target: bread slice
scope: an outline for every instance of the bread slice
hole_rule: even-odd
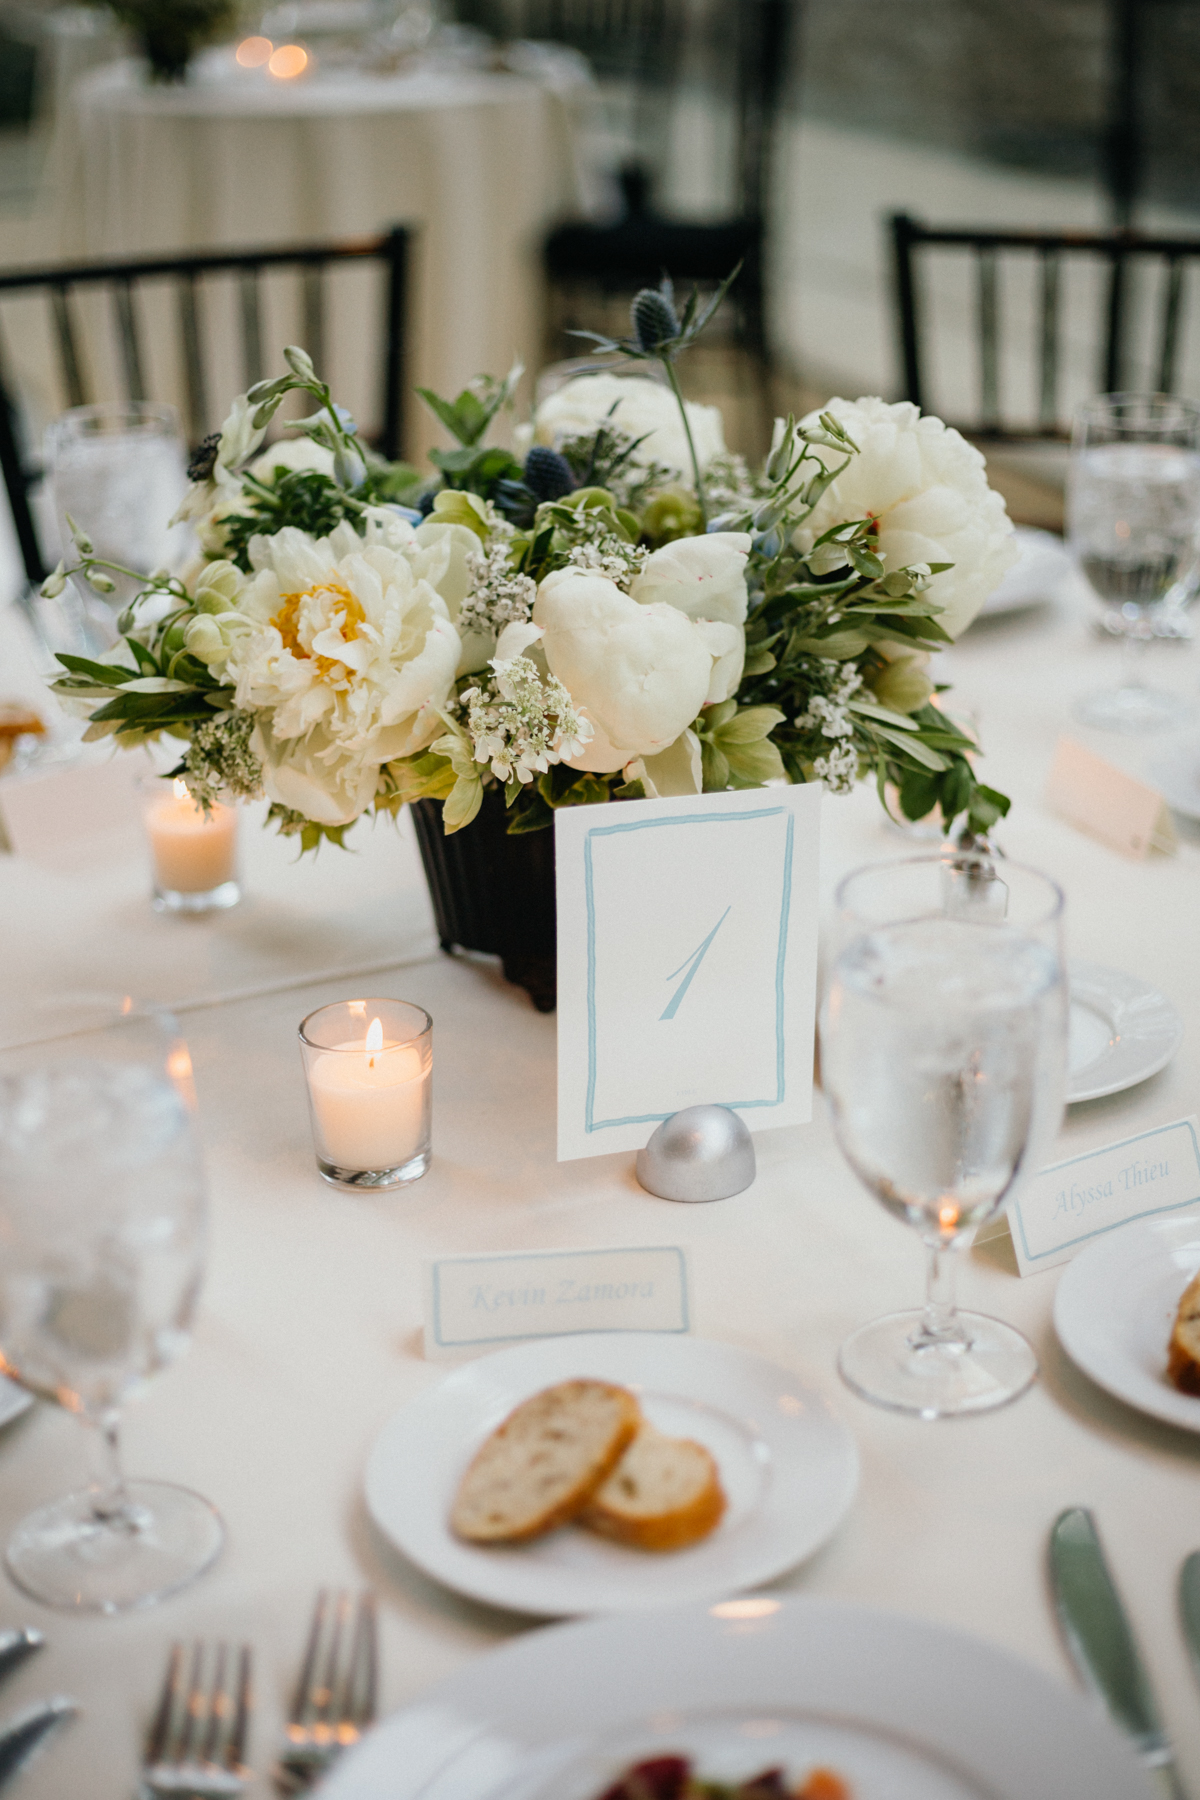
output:
[[[727,1506],[716,1463],[706,1448],[693,1440],[670,1438],[646,1423],[607,1480],[596,1491],[579,1516],[579,1524],[629,1546],[651,1551],[673,1551],[698,1541],[715,1529]]]
[[[1200,1396],[1200,1273],[1185,1288],[1180,1301],[1169,1345],[1168,1374],[1175,1386],[1185,1393]]]
[[[595,1380],[569,1380],[539,1392],[518,1406],[481,1446],[462,1479],[451,1514],[452,1530],[472,1543],[515,1542],[531,1539],[571,1520],[616,1465],[642,1423],[638,1401],[627,1389]]]

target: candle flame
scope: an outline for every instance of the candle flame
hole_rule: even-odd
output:
[[[383,1029],[381,1019],[377,1017],[372,1020],[367,1032],[365,1045],[368,1061],[368,1068],[373,1068],[375,1064],[375,1055],[382,1049],[383,1041]]]
[[[189,800],[190,796],[186,782],[180,778],[175,778],[172,784],[175,799],[181,802],[185,802]]]

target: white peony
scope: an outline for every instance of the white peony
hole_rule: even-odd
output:
[[[710,700],[726,696],[733,663],[740,674],[744,643],[742,629],[724,621],[693,620],[676,607],[662,603],[639,604],[604,575],[567,568],[553,573],[540,584],[532,620],[544,630],[540,645],[551,673],[562,682],[593,727],[593,736],[570,766],[599,772],[620,769],[633,759],[658,755],[674,743]]]
[[[290,471],[313,470],[333,479],[334,457],[332,452],[306,435],[288,439],[281,439],[266,450],[249,466],[248,472],[259,480],[269,485],[273,484],[277,469]]]
[[[536,408],[534,436],[538,443],[556,445],[575,436],[589,436],[607,421],[636,439],[645,439],[633,453],[632,461],[644,467],[656,462],[678,472],[683,480],[692,480],[691,457],[677,402],[669,388],[651,379],[603,373],[569,379]],[[687,416],[701,471],[726,451],[721,414],[719,408],[686,401]]]
[[[745,569],[752,540],[748,533],[715,532],[705,535],[680,538],[653,552],[631,585],[631,596],[641,604],[668,603],[694,619],[722,620],[739,626],[745,623],[748,605]]]
[[[228,663],[238,706],[258,712],[252,747],[263,763],[263,783],[269,797],[317,822],[337,826],[353,821],[374,799],[381,764],[423,749],[443,727],[437,710],[448,698],[459,657],[459,640],[443,600],[429,581],[415,574],[406,553],[384,539],[407,542],[400,522],[370,521],[366,542],[345,522],[322,540],[292,528],[251,540],[250,557],[256,571],[239,596],[238,608],[256,628],[231,646]]]
[[[927,593],[943,610],[936,621],[954,638],[967,628],[1016,556],[1016,539],[1001,496],[988,486],[984,456],[956,431],[908,402],[890,404],[869,396],[853,402],[834,397],[826,407],[844,427],[861,452],[827,490],[793,538],[798,548],[804,550],[834,524],[874,516],[878,521],[878,548],[889,571],[917,563],[950,562],[954,567],[934,577]],[[834,451],[819,447],[815,453],[829,466],[840,458]],[[804,423],[815,427],[819,415],[814,412]]]

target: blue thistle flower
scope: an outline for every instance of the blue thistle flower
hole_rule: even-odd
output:
[[[631,305],[631,320],[633,336],[638,346],[644,353],[652,354],[664,343],[678,336],[681,328],[669,291],[647,288],[638,292]]]
[[[560,453],[546,446],[534,445],[528,452],[524,466],[524,483],[539,502],[559,500],[574,490],[577,484],[569,463]]]

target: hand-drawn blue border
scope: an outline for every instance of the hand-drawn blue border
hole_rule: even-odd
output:
[[[1018,1194],[1006,1210],[1011,1221],[1015,1217],[1025,1261],[1034,1263],[1117,1229],[1137,1219],[1184,1209],[1200,1202],[1200,1192],[1191,1198],[1165,1206],[1148,1207],[1139,1213],[1132,1214],[1036,1253],[1030,1252]],[[1200,1144],[1190,1119],[1182,1119],[1063,1161],[1039,1172],[1039,1178],[1093,1159],[1098,1156],[1104,1156],[1150,1138],[1162,1136],[1177,1129],[1186,1128],[1192,1139],[1193,1154],[1200,1170]]]
[[[596,1078],[595,957],[595,917],[592,851],[592,839],[632,831],[676,825],[701,825],[730,822],[737,823],[777,816],[786,818],[782,895],[775,984],[776,1091],[773,1098],[720,1101],[727,1107],[740,1110],[778,1106],[784,1101],[786,1089],[784,1025],[784,981],[791,896],[794,837],[794,815],[789,807],[774,806],[734,812],[709,812],[672,815],[590,828],[585,835],[584,853],[587,926],[587,959],[588,1074],[585,1108],[585,1128],[588,1133],[612,1127],[660,1121],[670,1116],[670,1110],[597,1121],[594,1116]]]
[[[677,1246],[648,1245],[611,1247],[575,1250],[515,1252],[435,1260],[432,1265],[433,1338],[439,1349],[524,1341],[558,1335],[601,1335],[609,1332],[652,1331],[665,1335],[687,1334],[691,1331],[687,1261],[682,1249]],[[612,1256],[631,1252],[639,1254],[648,1251],[658,1254],[673,1254],[678,1260],[681,1301],[681,1325],[650,1328],[644,1325],[593,1327],[570,1326],[563,1332],[536,1331],[507,1333],[494,1337],[444,1338],[442,1334],[440,1280],[443,1263],[519,1262],[537,1260],[560,1260],[589,1256]]]

